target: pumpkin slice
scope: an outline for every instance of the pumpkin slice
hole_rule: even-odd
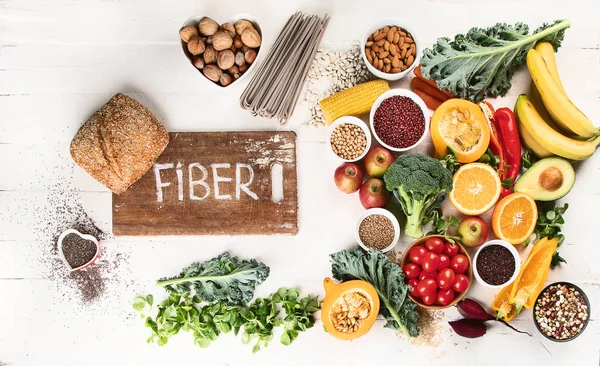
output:
[[[379,311],[380,303],[378,295],[374,287],[366,281],[356,280],[349,281],[337,284],[330,278],[324,278],[324,286],[326,294],[321,308],[322,314],[322,320],[325,328],[328,333],[339,339],[346,340],[350,340],[355,339],[367,333],[374,323]]]

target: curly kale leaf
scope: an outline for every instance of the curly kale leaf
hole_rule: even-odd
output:
[[[421,71],[423,76],[434,80],[439,88],[448,91],[456,97],[478,102],[487,97],[504,96],[511,87],[511,79],[517,67],[525,63],[527,52],[539,42],[546,41],[552,43],[555,50],[559,48],[564,37],[565,29],[571,25],[568,20],[558,20],[551,24],[544,24],[529,35],[529,27],[522,23],[511,25],[499,23],[489,28],[473,28],[465,35],[459,34],[452,40],[448,38],[439,38],[431,49],[425,49],[421,61]]]
[[[351,250],[344,250],[330,255],[332,266],[332,273],[334,278],[341,281],[357,280],[363,280],[373,285],[379,296],[381,304],[380,313],[387,321],[385,327],[403,332],[408,338],[419,336],[419,330],[417,325],[418,315],[415,304],[408,296],[409,288],[404,282],[404,275],[399,265],[393,262],[384,254],[377,250],[372,249],[365,253],[359,248]]]
[[[232,305],[248,303],[253,297],[255,288],[268,278],[270,268],[263,263],[255,260],[242,260],[225,251],[217,257],[205,262],[196,262],[183,269],[178,277],[162,278],[156,284],[163,287],[170,293],[174,292],[184,294],[194,291],[196,296],[202,301],[209,302],[222,301]]]

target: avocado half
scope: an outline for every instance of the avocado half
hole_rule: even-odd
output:
[[[548,157],[540,160],[531,166],[516,182],[514,187],[514,191],[529,194],[535,201],[551,201],[556,200],[566,195],[573,187],[575,180],[575,172],[572,166],[567,160],[556,157]]]

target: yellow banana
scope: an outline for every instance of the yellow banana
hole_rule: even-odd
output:
[[[593,140],[587,141],[576,140],[565,136],[550,127],[542,118],[526,95],[520,95],[517,100],[515,107],[515,112],[523,126],[523,129],[528,131],[533,139],[545,149],[556,155],[569,159],[576,160],[584,160],[593,154],[600,141],[600,136],[595,137]]]
[[[566,135],[567,136],[575,138],[573,135],[572,131],[565,126],[558,126],[552,119],[550,115],[544,105],[538,90],[533,81],[532,81],[530,86],[529,97],[531,102],[534,106],[542,118],[554,129]]]
[[[521,122],[515,107],[515,116],[518,122],[519,133],[524,145],[532,151],[537,157],[542,158],[553,156],[554,154],[545,148],[537,142],[525,127],[523,123]]]
[[[555,54],[555,50],[550,42],[540,42],[535,46],[535,50],[538,52],[545,62],[549,72],[559,89],[563,94],[567,95],[559,75]]]
[[[535,49],[530,49],[527,53],[527,67],[536,86],[548,111],[556,123],[567,128],[583,138],[590,138],[600,134],[598,128],[595,128],[591,120],[573,104],[567,95],[562,92],[552,77],[544,60]]]

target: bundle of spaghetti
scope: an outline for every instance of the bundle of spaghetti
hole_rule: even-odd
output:
[[[270,118],[277,118],[280,124],[285,124],[291,116],[300,94],[303,84],[329,21],[330,17],[326,15],[322,18],[315,15],[308,15],[298,12],[291,16],[276,40],[271,50],[257,71],[240,97],[240,103],[242,108],[250,111],[254,115]]]

